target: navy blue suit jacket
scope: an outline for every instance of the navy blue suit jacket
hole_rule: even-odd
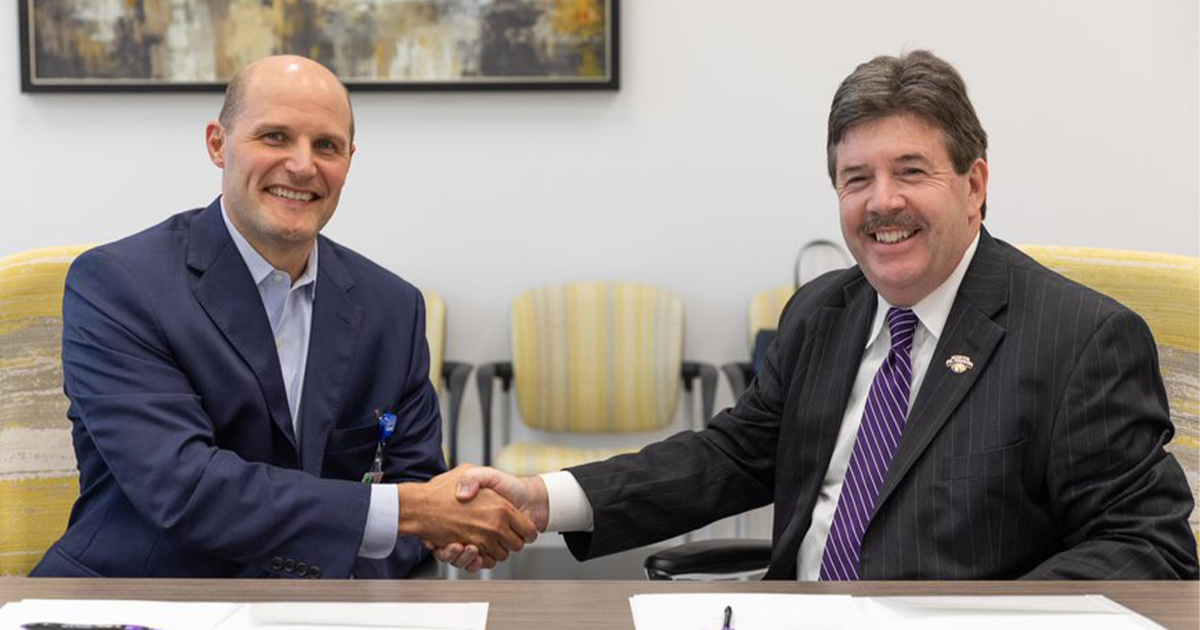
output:
[[[63,308],[63,367],[81,488],[66,531],[32,573],[39,576],[326,577],[402,577],[427,556],[415,539],[401,537],[390,559],[373,562],[355,557],[364,533],[370,490],[359,481],[372,464],[378,432],[374,409],[395,411],[400,421],[386,448],[387,480],[425,480],[444,470],[438,401],[431,385],[422,296],[416,288],[352,251],[321,236],[308,360],[301,404],[300,436],[295,435],[270,325],[255,284],[223,222],[218,201],[208,207],[181,213],[139,234],[86,252],[74,262],[67,277]]]

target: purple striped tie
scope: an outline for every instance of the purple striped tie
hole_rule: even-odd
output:
[[[820,580],[859,580],[860,548],[864,532],[874,510],[877,497],[903,431],[908,408],[912,370],[910,351],[918,319],[910,309],[890,308],[886,315],[891,337],[891,348],[872,382],[821,563]]]

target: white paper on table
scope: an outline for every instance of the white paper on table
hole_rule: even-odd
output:
[[[242,604],[117,600],[24,600],[6,604],[0,610],[0,630],[20,630],[23,623],[47,622],[99,625],[136,625],[161,630],[486,630],[488,603],[326,603],[292,602]]]
[[[1069,627],[1083,627],[1089,630],[1161,630],[1161,626],[1103,596],[1095,595],[1047,596],[940,596],[918,597],[865,597],[855,598],[863,613],[863,628],[881,628],[934,630],[970,628],[974,630],[1012,630],[1018,623],[1020,630],[1058,630]]]
[[[210,630],[232,615],[241,605],[232,603],[202,602],[174,602],[123,600],[28,599],[17,602],[11,602],[0,608],[0,630],[20,630],[22,623],[49,622],[80,624],[110,624],[139,625],[160,630]]]
[[[275,602],[247,604],[244,609],[221,625],[220,630],[361,630],[365,628],[404,630],[485,630],[488,612],[488,603],[355,603]]]
[[[738,630],[837,630],[857,627],[861,613],[849,595],[809,595],[732,593],[696,593],[692,594],[654,594],[636,595],[629,598],[636,630],[720,630],[725,606],[733,608],[732,626]]]

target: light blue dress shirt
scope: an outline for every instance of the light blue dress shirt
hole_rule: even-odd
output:
[[[283,377],[294,434],[299,442],[301,400],[306,370],[320,249],[314,245],[304,272],[294,283],[287,272],[275,268],[255,250],[231,222],[222,199],[222,215],[229,234],[248,268],[257,287],[270,323]],[[386,558],[395,547],[399,509],[398,495],[393,484],[373,484],[365,532],[357,555],[369,558]]]

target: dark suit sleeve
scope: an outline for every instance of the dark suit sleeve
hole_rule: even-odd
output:
[[[170,344],[159,323],[169,312],[108,252],[93,250],[76,260],[68,276],[64,300],[63,356],[65,388],[87,433],[121,489],[138,513],[163,531],[178,544],[197,552],[276,572],[272,559],[281,558],[318,566],[325,577],[348,576],[363,534],[370,490],[360,483],[320,479],[303,472],[245,461],[233,452],[217,448],[214,428],[186,374],[177,367]]]
[[[1196,542],[1186,523],[1194,503],[1182,467],[1164,448],[1174,434],[1153,340],[1145,323],[1131,311],[1122,309],[1103,320],[1077,360],[1054,420],[1047,483],[1053,513],[1066,535],[1066,549],[1047,559],[1025,577],[1040,579],[1161,579],[1197,576]]]
[[[790,342],[776,340],[767,351],[762,371],[732,408],[719,412],[702,432],[685,431],[631,454],[569,469],[583,489],[593,509],[593,532],[565,534],[567,545],[577,559],[583,560],[641,546],[676,536],[725,517],[768,504],[772,501],[776,454],[784,396],[780,364],[780,347],[790,347]]]

